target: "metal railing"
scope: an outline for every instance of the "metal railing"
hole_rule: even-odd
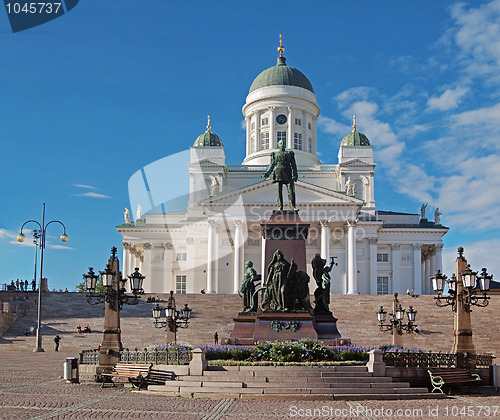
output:
[[[191,360],[192,356],[191,352],[180,349],[174,349],[134,350],[135,351],[124,350],[120,352],[120,362],[127,363],[139,363],[167,364],[171,365],[176,364],[183,365],[188,364]],[[80,354],[80,364],[99,364],[100,352],[97,350],[83,350]]]
[[[454,368],[459,365],[459,359],[464,357],[464,354],[454,353],[443,353],[439,352],[435,353],[431,352],[385,352],[383,358],[383,359],[387,366],[402,367],[420,367],[424,368],[437,367],[443,367]],[[491,354],[475,354],[475,362],[476,368],[483,367],[488,367],[492,365],[495,357]]]

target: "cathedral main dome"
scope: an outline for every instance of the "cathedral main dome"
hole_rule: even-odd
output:
[[[285,64],[285,57],[281,56],[277,58],[277,64],[261,72],[254,80],[249,90],[249,93],[260,88],[264,87],[280,85],[294,86],[301,87],[308,90],[314,94],[314,90],[312,85],[308,78],[299,70]]]

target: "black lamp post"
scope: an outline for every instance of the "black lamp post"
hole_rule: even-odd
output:
[[[459,361],[460,367],[471,367],[475,366],[475,356],[476,352],[472,339],[472,327],[471,318],[472,306],[485,307],[489,304],[490,297],[488,293],[493,276],[488,274],[486,268],[482,268],[481,275],[477,276],[478,273],[473,271],[464,256],[464,251],[463,247],[458,247],[458,257],[455,263],[455,272],[448,281],[446,276],[439,269],[431,279],[433,288],[437,295],[435,298],[436,305],[440,307],[451,306],[454,316],[454,341],[452,352],[464,355]],[[443,294],[446,282],[448,285],[448,295]]]
[[[103,339],[100,350],[100,360],[97,373],[100,374],[103,369],[111,367],[119,360],[119,353],[122,349],[120,322],[120,311],[124,304],[134,305],[138,304],[140,297],[144,292],[142,285],[145,277],[139,272],[138,268],[128,277],[132,291],[132,295],[127,294],[124,286],[128,278],[123,278],[119,268],[119,261],[116,256],[117,248],[112,246],[111,252],[112,254],[104,271],[99,272],[102,282],[104,288],[104,292],[96,292],[97,282],[99,276],[94,272],[92,267],[89,267],[89,272],[83,275],[87,292],[87,300],[89,304],[105,304],[105,314]]]
[[[44,256],[44,251],[46,243],[46,230],[49,225],[53,223],[59,223],[63,228],[63,233],[60,237],[61,242],[67,242],[69,238],[66,234],[65,227],[63,223],[57,220],[52,220],[45,224],[45,203],[43,203],[42,221],[41,225],[37,220],[29,220],[23,223],[21,227],[20,232],[17,236],[17,240],[20,242],[24,242],[25,238],[23,231],[24,226],[29,223],[34,223],[38,225],[39,229],[34,231],[34,237],[35,247],[37,246],[37,240],[40,240],[38,244],[40,248],[40,272],[38,292],[38,318],[36,332],[36,348],[32,351],[37,352],[43,352],[42,343],[41,315],[42,293],[43,266]],[[36,250],[35,248],[35,276],[36,278]]]
[[[379,327],[381,331],[391,331],[393,336],[393,345],[401,346],[401,340],[400,336],[405,332],[409,333],[414,332],[418,333],[419,331],[418,327],[415,322],[417,312],[410,305],[408,311],[402,308],[401,304],[397,304],[397,294],[394,295],[394,307],[395,309],[393,313],[389,313],[389,323],[385,323],[387,314],[382,305],[377,313],[377,318],[379,322]],[[404,322],[405,312],[408,320],[407,323]]]
[[[181,310],[177,310],[175,303],[175,299],[172,292],[171,290],[167,308],[165,309],[166,321],[161,320],[161,316],[162,308],[157,304],[153,307],[152,311],[154,322],[154,328],[167,328],[167,343],[176,342],[176,333],[179,328],[188,328],[192,310],[191,310],[186,303]]]

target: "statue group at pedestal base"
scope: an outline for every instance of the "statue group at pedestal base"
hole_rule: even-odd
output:
[[[261,280],[261,275],[257,274],[251,261],[247,261],[245,265],[245,272],[240,292],[243,299],[243,313],[257,312],[258,303],[258,292],[263,290],[263,296],[260,308],[264,311],[282,312],[301,311],[307,310],[306,301],[309,294],[309,275],[303,271],[297,271],[297,265],[293,259],[289,262],[285,259],[281,250],[277,250],[274,254],[271,262],[268,267],[265,285],[260,288],[257,283]],[[314,293],[315,299],[314,314],[332,314],[329,310],[330,296],[330,272],[335,264],[332,256],[330,266],[326,265],[326,261],[317,253],[311,262],[313,269],[313,274],[317,287]]]

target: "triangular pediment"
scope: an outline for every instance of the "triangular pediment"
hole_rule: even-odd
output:
[[[375,164],[358,158],[356,158],[339,164],[340,167],[367,167],[371,168],[375,167]]]
[[[208,158],[206,158],[198,161],[192,162],[188,164],[188,167],[215,167],[226,168],[226,166],[227,165],[218,163]]]
[[[276,205],[276,184],[269,180],[267,180],[212,197],[203,201],[201,205],[208,206],[230,205],[238,201],[243,205]],[[363,206],[363,201],[354,197],[349,196],[342,192],[335,191],[319,186],[307,183],[299,180],[295,184],[296,200],[297,206],[312,205],[344,205]],[[283,195],[285,204],[288,202],[287,197],[287,188],[283,185]]]

